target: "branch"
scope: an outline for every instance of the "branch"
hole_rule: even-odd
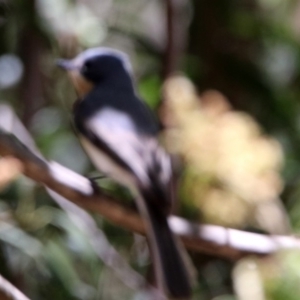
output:
[[[176,66],[175,58],[176,60],[175,53],[176,51],[174,41],[174,12],[173,1],[171,0],[165,0],[166,20],[166,45],[164,57],[164,63],[163,78],[165,79],[174,71],[175,71]]]
[[[25,125],[28,126],[32,116],[44,103],[43,90],[43,73],[41,72],[42,68],[40,65],[42,60],[42,54],[46,45],[41,35],[41,30],[39,25],[36,6],[37,6],[36,0],[30,0],[25,2],[22,8],[25,10],[22,16],[23,25],[19,36],[17,40],[18,42],[19,53],[24,66],[24,73],[27,76],[23,76],[20,86],[19,95],[22,96],[22,100],[21,105],[23,105],[23,120]]]
[[[78,228],[84,233],[95,253],[103,262],[107,266],[112,269],[119,279],[128,287],[132,289],[142,291],[156,299],[165,300],[165,297],[155,288],[148,284],[142,276],[131,267],[109,242],[104,233],[98,228],[96,223],[92,216],[83,209],[68,200],[48,187],[46,187],[47,192],[52,198],[65,212]],[[1,104],[0,107],[0,126],[6,131],[12,132],[28,147],[28,151],[35,155],[42,163],[46,162],[36,147],[32,138],[27,130],[9,106]],[[90,181],[68,170],[57,164],[52,163],[55,174],[60,178],[61,173],[76,187],[77,185],[87,193],[93,192]],[[16,170],[10,172],[12,180],[16,173],[23,171],[24,164],[19,161],[19,165],[11,159],[6,161],[6,169],[13,166]],[[1,161],[3,166],[3,158]]]
[[[3,300],[31,300],[28,298],[20,291],[8,281],[3,277],[0,274],[0,299]]]
[[[189,22],[189,15],[188,11],[190,5],[188,1],[184,0],[179,1],[169,0],[164,0],[165,12],[165,29],[166,41],[163,58],[163,71],[163,79],[165,79],[173,72],[177,71],[180,60],[187,42],[187,30]]]
[[[48,162],[33,153],[23,144],[12,135],[0,130],[0,155],[5,156],[13,156],[20,160],[23,164],[24,169],[23,173],[30,178],[39,183],[43,184],[52,190],[76,204],[86,209],[98,212],[117,225],[139,233],[144,234],[145,230],[140,218],[136,212],[124,206],[117,200],[99,191],[94,191],[90,181],[86,178],[54,162]]]
[[[0,133],[0,155],[5,156],[14,156],[23,163],[25,175],[51,189],[63,197],[85,209],[97,212],[114,224],[130,231],[145,234],[145,230],[143,222],[138,213],[134,210],[125,206],[123,203],[101,192],[95,192],[90,181],[86,178],[54,162],[48,162],[31,151],[23,144],[12,135],[2,130]],[[261,255],[268,254],[283,248],[300,248],[300,240],[294,237],[282,236],[270,236],[246,232],[233,229],[227,229],[219,226],[209,225],[198,225],[176,216],[171,216],[168,220],[173,231],[181,237],[185,246],[191,250],[234,260],[249,254],[257,254]]]

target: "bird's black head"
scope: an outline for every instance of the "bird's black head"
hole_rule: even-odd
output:
[[[89,91],[94,85],[101,85],[110,86],[116,89],[120,88],[125,89],[125,88],[132,89],[132,81],[131,76],[132,72],[129,60],[126,54],[120,51],[108,48],[93,48],[85,51],[80,54],[72,60],[67,60],[63,59],[58,61],[59,66],[69,71],[73,82],[77,91],[82,95]]]
[[[95,83],[99,83],[115,77],[121,74],[126,73],[129,77],[131,74],[131,68],[128,57],[124,53],[114,50],[106,48],[96,48],[94,49],[90,49],[84,52],[78,56],[78,59],[82,61],[80,72],[84,77],[91,81]]]

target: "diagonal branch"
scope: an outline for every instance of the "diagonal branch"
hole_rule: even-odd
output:
[[[54,162],[48,162],[29,149],[11,134],[3,130],[0,130],[0,155],[5,156],[13,156],[20,160],[23,164],[25,175],[51,189],[63,197],[85,209],[97,212],[114,224],[130,231],[145,234],[145,230],[142,219],[136,211],[126,206],[120,201],[93,189],[91,182],[86,178]],[[198,225],[176,216],[171,216],[168,220],[173,231],[181,237],[185,246],[191,250],[223,257],[229,259],[237,259],[249,254],[257,254],[261,255],[268,254],[283,248],[300,248],[300,240],[296,238],[287,236],[270,236],[252,233],[210,225]]]
[[[128,287],[132,289],[142,291],[156,299],[165,300],[165,296],[162,295],[160,291],[148,284],[143,277],[131,267],[109,242],[102,230],[98,228],[96,223],[90,214],[75,204],[69,201],[61,195],[47,187],[46,188],[47,192],[52,198],[65,212],[78,228],[85,233],[91,246],[94,250],[96,255],[102,260],[105,265],[112,269],[119,279]],[[34,153],[36,161],[43,165],[45,161],[38,149],[37,149],[33,140],[29,133],[18,118],[13,111],[8,105],[2,104],[0,107],[0,128],[13,133],[25,144],[30,155]],[[94,192],[90,181],[63,167],[53,162],[51,163],[52,171],[60,181],[67,180],[66,184],[77,188],[83,193],[90,194]],[[17,172],[24,171],[24,164],[20,161],[8,159],[5,165],[1,159],[2,165],[6,166],[6,173],[9,171],[7,166],[9,161],[11,167],[17,168],[10,172],[10,178],[13,179]],[[26,148],[11,136],[19,146],[23,148],[23,154],[26,154]]]
[[[8,281],[3,277],[0,274],[0,299],[3,300],[29,300],[29,298],[28,298],[20,291]]]
[[[35,181],[44,185],[76,204],[86,209],[98,212],[117,225],[139,233],[143,234],[145,230],[139,215],[134,211],[124,206],[117,200],[99,191],[94,191],[90,181],[86,178],[54,162],[48,162],[33,153],[23,144],[12,135],[0,130],[0,155],[5,156],[13,156],[20,160],[23,164],[24,170],[24,174]]]

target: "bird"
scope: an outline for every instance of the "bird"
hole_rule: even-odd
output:
[[[167,219],[171,212],[174,201],[174,194],[172,187],[172,166],[170,157],[163,148],[159,145],[158,136],[160,129],[157,121],[152,112],[137,94],[133,77],[133,70],[128,56],[124,52],[111,48],[99,47],[85,50],[72,59],[57,59],[57,65],[68,72],[78,97],[73,108],[73,124],[83,148],[97,169],[118,183],[126,187],[131,191],[146,228],[146,233],[152,258],[157,287],[165,294],[174,299],[188,299],[191,294],[191,286],[185,260],[182,253],[183,249],[169,227]]]

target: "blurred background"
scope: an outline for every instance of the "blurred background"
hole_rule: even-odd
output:
[[[179,180],[177,213],[189,220],[267,234],[297,235],[300,229],[300,0],[295,0],[86,0],[0,0],[0,103],[10,104],[34,139],[41,152],[50,160],[54,160],[79,173],[90,177],[96,174],[77,140],[72,128],[70,111],[76,96],[65,74],[54,65],[58,57],[72,57],[84,49],[99,46],[107,46],[119,49],[129,54],[134,68],[139,92],[142,97],[159,117],[163,127],[161,139],[168,151],[174,155]],[[87,232],[66,211],[55,204],[43,188],[20,174],[21,166],[12,158],[0,158],[0,273],[32,299],[146,299],[139,289],[130,288],[100,259],[92,245]],[[194,299],[209,300],[279,300],[300,299],[300,252],[295,250],[262,257],[251,256],[238,260],[219,257],[213,254],[190,252],[196,273]],[[150,260],[145,240],[107,222],[97,214],[92,216],[113,246],[131,266],[145,277],[149,277]],[[104,189],[120,198],[130,199],[127,192],[106,178],[97,182]]]

